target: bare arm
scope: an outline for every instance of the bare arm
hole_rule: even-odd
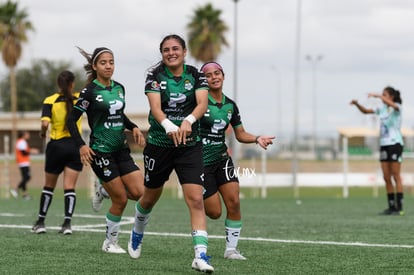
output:
[[[256,136],[245,131],[244,127],[242,126],[234,128],[235,135],[237,140],[242,143],[256,143],[260,145],[263,149],[267,149],[267,145],[273,144],[273,139],[275,139],[275,136],[266,136],[262,135],[260,136]]]
[[[398,111],[399,111],[399,108],[397,104],[389,98],[384,97],[382,94],[372,93],[368,94],[368,97],[372,97],[381,99],[383,102],[385,104],[393,108]]]
[[[46,138],[46,134],[48,129],[49,123],[50,122],[46,120],[42,120],[41,122],[41,126],[40,137],[42,138]]]
[[[353,99],[350,103],[351,105],[355,105],[362,113],[366,114],[370,114],[374,113],[374,110],[369,108],[367,108],[359,104],[357,100]]]

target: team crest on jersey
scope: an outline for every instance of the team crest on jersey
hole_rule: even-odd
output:
[[[232,111],[230,110],[228,110],[227,116],[228,120],[230,120],[232,116]]]
[[[184,86],[185,90],[189,91],[193,89],[193,86],[190,80],[186,79],[188,80],[185,80]]]
[[[88,107],[90,103],[88,102],[90,101],[84,100],[80,102],[82,103],[81,104],[82,108],[86,110]]]

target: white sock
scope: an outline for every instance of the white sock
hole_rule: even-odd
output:
[[[106,221],[107,225],[106,238],[112,242],[115,243],[118,241],[118,237],[120,229],[120,221],[113,221],[108,218],[108,216],[107,214]]]
[[[194,230],[192,233],[193,244],[194,246],[195,258],[200,258],[200,254],[203,253],[207,254],[208,239],[208,235],[206,231],[204,230]]]
[[[148,222],[150,217],[151,209],[150,210],[146,210],[142,208],[139,202],[140,201],[137,201],[135,209],[136,210],[135,215],[135,220],[134,229],[135,233],[142,234],[143,234],[146,226]]]
[[[240,221],[234,221],[227,219],[225,221],[226,247],[226,250],[236,250],[238,243],[240,235],[242,222]]]

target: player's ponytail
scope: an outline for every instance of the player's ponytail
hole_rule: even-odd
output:
[[[72,89],[71,85],[75,80],[75,75],[70,71],[66,70],[61,72],[58,76],[57,80],[57,84],[59,88],[65,99],[66,113],[65,117],[65,121],[68,114],[72,112],[73,106],[73,101],[74,99],[71,88]]]

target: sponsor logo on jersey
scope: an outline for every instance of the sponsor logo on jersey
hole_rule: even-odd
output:
[[[165,81],[161,81],[160,83],[160,87],[163,91],[164,90],[167,88],[167,82]]]
[[[95,99],[96,101],[101,102],[103,101],[103,99],[102,95],[97,95]]]
[[[177,103],[184,103],[186,100],[186,95],[181,93],[171,93],[170,95],[170,99],[168,103],[169,107],[175,108],[176,106],[177,108]]]

